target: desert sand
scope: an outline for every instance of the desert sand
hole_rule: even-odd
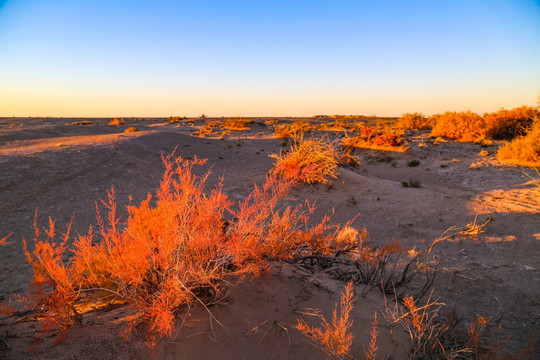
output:
[[[489,318],[489,341],[503,346],[503,353],[516,353],[532,340],[539,346],[540,312],[540,192],[528,176],[538,176],[531,169],[501,164],[494,155],[498,144],[484,148],[475,143],[435,142],[426,132],[412,131],[407,134],[409,152],[386,152],[371,150],[356,150],[361,165],[357,167],[340,167],[340,173],[331,186],[319,184],[296,187],[292,195],[299,201],[307,199],[316,203],[315,219],[332,214],[332,222],[342,224],[357,216],[353,226],[369,230],[369,242],[374,246],[397,240],[407,248],[423,248],[453,226],[462,227],[473,222],[491,220],[479,236],[460,236],[436,245],[434,251],[440,263],[432,294],[462,317],[464,324],[483,314]],[[264,180],[274,161],[269,155],[285,149],[262,119],[255,119],[248,131],[233,131],[229,134],[214,133],[204,137],[193,136],[198,127],[215,119],[198,119],[170,124],[163,119],[126,119],[125,125],[108,126],[110,119],[86,119],[89,125],[70,125],[78,119],[29,118],[25,119],[3,118],[0,123],[0,237],[10,234],[9,245],[0,248],[0,301],[6,302],[11,294],[25,294],[31,279],[31,269],[24,256],[21,238],[33,239],[33,219],[37,207],[39,224],[45,225],[49,216],[55,219],[59,230],[74,216],[73,233],[85,233],[90,225],[95,225],[95,201],[106,197],[107,190],[114,186],[120,207],[127,204],[131,195],[135,204],[157,189],[164,167],[160,158],[176,150],[177,156],[206,158],[213,171],[208,184],[213,186],[223,176],[224,191],[233,199],[241,199]],[[147,359],[323,359],[326,355],[292,327],[304,309],[320,309],[323,314],[331,314],[344,284],[324,274],[307,272],[290,264],[276,264],[266,276],[229,285],[228,303],[213,306],[210,311],[222,325],[217,324],[203,307],[194,307],[187,316],[180,314],[177,328],[172,337],[158,340],[155,347],[147,348],[144,328],[126,337],[121,334],[129,312],[123,307],[90,313],[56,345],[54,337],[47,339],[32,353],[33,335],[40,325],[34,321],[18,321],[5,317],[0,319],[0,357],[8,359]],[[367,346],[374,312],[382,311],[387,300],[375,289],[365,297],[358,294],[353,312],[354,328],[353,354],[361,359]],[[408,357],[409,339],[397,326],[391,330],[380,318],[378,352],[380,359],[403,359]],[[403,187],[402,181],[418,180],[422,187]],[[420,162],[417,167],[406,166],[414,158]],[[131,125],[140,131],[123,133]],[[341,132],[328,134],[339,137]]]

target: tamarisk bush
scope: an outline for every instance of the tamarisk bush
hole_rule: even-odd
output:
[[[308,204],[280,209],[279,202],[288,197],[292,182],[269,176],[261,187],[257,186],[244,201],[232,202],[219,185],[206,192],[205,185],[210,172],[201,177],[194,174],[193,167],[203,165],[206,161],[196,158],[190,160],[173,157],[163,157],[166,169],[155,199],[150,194],[138,206],[129,204],[126,222],[119,221],[114,188],[108,193],[108,200],[101,203],[107,210],[106,217],[102,216],[96,203],[98,230],[90,228],[87,234],[78,236],[69,247],[69,228],[59,241],[55,240],[55,224],[51,219],[43,240],[35,220],[35,249],[30,251],[25,241],[25,252],[34,273],[29,301],[43,324],[44,330],[63,331],[82,319],[81,303],[111,298],[129,305],[139,319],[148,323],[152,332],[161,336],[168,336],[173,329],[176,312],[183,306],[194,303],[206,306],[221,301],[226,294],[226,279],[255,276],[268,266],[268,260],[287,260],[302,254],[317,253],[331,255],[334,249],[346,249],[355,247],[359,241],[356,236],[343,236],[340,226],[330,226],[327,218],[315,225],[308,225],[309,217],[314,208]]]

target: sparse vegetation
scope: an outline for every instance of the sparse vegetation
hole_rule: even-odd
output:
[[[289,123],[277,124],[273,126],[274,130],[274,135],[280,138],[293,138],[301,135],[301,134],[309,132],[312,128],[310,123],[305,121],[294,121],[296,122]]]
[[[498,160],[519,165],[540,166],[540,119],[527,122],[530,107],[487,113],[481,121],[473,113],[447,113],[426,118],[423,114],[404,114],[396,126],[371,126],[336,116],[331,124],[266,120],[267,126],[282,138],[280,145],[291,147],[271,156],[275,165],[265,182],[240,201],[247,194],[227,196],[220,184],[211,188],[205,184],[210,172],[198,177],[193,170],[206,162],[196,158],[164,158],[166,170],[157,193],[139,204],[127,206],[128,217],[121,221],[118,216],[114,188],[108,195],[108,200],[98,204],[98,226],[86,234],[73,236],[70,223],[59,237],[52,219],[44,231],[35,223],[35,248],[25,242],[24,249],[35,275],[26,301],[32,318],[42,322],[44,331],[63,332],[75,324],[81,324],[87,304],[126,304],[135,314],[135,320],[128,325],[130,329],[141,323],[149,326],[152,336],[170,336],[177,315],[195,304],[205,307],[226,301],[228,282],[256,277],[268,268],[270,261],[284,261],[349,282],[331,317],[320,317],[319,325],[299,319],[296,328],[333,359],[363,357],[350,352],[353,335],[351,331],[354,298],[351,284],[364,284],[362,295],[376,288],[395,298],[395,307],[374,314],[370,344],[363,354],[368,360],[377,358],[378,326],[403,327],[412,342],[411,359],[471,359],[498,358],[482,344],[488,321],[486,316],[470,317],[464,327],[456,313],[437,300],[427,299],[437,271],[438,257],[430,254],[433,245],[453,236],[443,236],[423,250],[408,249],[396,241],[374,246],[368,243],[368,233],[349,226],[331,226],[327,217],[314,225],[309,218],[314,209],[311,205],[286,207],[283,200],[291,200],[291,187],[297,184],[330,183],[338,175],[337,164],[358,167],[360,154],[367,162],[414,167],[423,164],[440,164],[441,168],[452,167],[446,174],[466,169],[470,159],[457,150],[467,149],[467,154],[486,156],[494,153],[498,144],[485,137],[512,139],[497,150]],[[426,129],[438,122],[449,125],[446,137],[475,143],[459,149],[455,143],[434,147],[430,138],[412,161],[394,153],[395,159],[377,152],[356,150],[360,148],[387,150],[406,149],[405,129]],[[369,178],[368,188],[359,190],[337,186],[325,196],[334,195],[340,211],[364,211],[367,202],[388,198],[384,194],[371,192],[377,176],[387,165],[360,168]],[[196,120],[200,125],[195,135],[203,137],[209,134],[223,135],[249,129],[250,119],[216,119]],[[227,153],[262,154],[264,150],[236,135],[232,141],[215,142]],[[481,235],[491,218],[480,221],[476,218],[453,235],[476,237]],[[470,120],[484,127],[457,131],[453,126]],[[325,138],[303,137],[305,132],[335,131]],[[436,216],[439,222],[449,222],[455,207],[449,206],[448,211]],[[403,188],[422,188],[420,180],[401,181]],[[0,313],[14,311],[10,304],[0,304]],[[178,124],[186,134],[193,119]],[[304,188],[301,193],[330,188],[330,186]],[[471,168],[486,165],[491,158],[471,164]],[[81,133],[82,129],[61,128],[63,132]],[[540,187],[540,178],[531,178],[532,186]],[[526,264],[526,271],[536,271],[536,264]],[[339,140],[329,141],[344,135],[342,148],[337,146]],[[407,223],[397,225],[404,228],[422,225]],[[171,118],[165,120],[177,124],[182,118]],[[439,136],[433,144],[448,142]],[[416,194],[416,190],[402,189],[405,193]],[[126,126],[125,133],[139,130]],[[395,179],[400,171],[390,169]],[[211,142],[192,139],[194,144]],[[0,247],[8,241],[0,238]],[[456,273],[466,279],[467,273]]]
[[[186,120],[186,117],[175,116],[177,117],[170,116],[170,117],[165,120],[170,124],[173,124],[178,123],[183,120]]]
[[[198,127],[198,130],[193,134],[196,136],[200,137],[204,137],[213,133],[214,133],[214,128],[216,127],[211,124],[206,124],[206,125]]]

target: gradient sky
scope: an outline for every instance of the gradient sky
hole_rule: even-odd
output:
[[[416,111],[428,114],[469,109],[480,113],[524,105],[535,105],[540,92],[540,2],[520,0],[330,1],[273,0],[269,1],[8,0],[0,1],[0,116],[196,116],[203,113],[209,116],[297,116],[321,114],[355,114],[393,116]]]

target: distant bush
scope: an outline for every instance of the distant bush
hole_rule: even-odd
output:
[[[304,121],[296,121],[291,123],[278,124],[274,126],[274,135],[280,138],[291,138],[297,136],[298,134],[310,132],[311,128],[311,123]]]
[[[225,120],[223,124],[221,126],[222,129],[240,131],[250,130],[250,126],[248,124],[252,123],[255,121],[248,119],[236,118],[234,119],[229,119]]]
[[[178,123],[182,120],[184,120],[187,118],[185,117],[175,116],[177,117],[170,116],[169,118],[165,119],[169,124],[173,124]]]
[[[294,141],[289,151],[271,155],[276,161],[272,172],[279,176],[297,183],[321,183],[326,184],[330,183],[329,177],[337,178],[337,153],[334,144],[324,139],[318,139],[312,138],[304,140],[303,136],[298,136]]]
[[[109,126],[113,126],[124,125],[125,123],[124,119],[113,118],[108,124]]]
[[[485,138],[487,131],[484,119],[477,114],[470,111],[465,112],[446,112],[435,117],[436,121],[431,132],[431,136],[436,137],[445,137],[447,138],[465,142],[471,142],[479,138]]]
[[[402,115],[402,117],[398,118],[397,127],[407,130],[407,129],[416,130],[423,130],[428,129],[433,127],[433,123],[430,118],[425,117],[422,113],[407,113]]]
[[[487,137],[499,140],[511,140],[516,137],[524,135],[531,126],[534,118],[540,116],[540,112],[532,107],[525,106],[517,108],[514,108],[510,110],[501,109],[495,112],[484,114],[484,118],[487,129]]]
[[[540,118],[536,118],[533,122],[532,126],[526,135],[518,137],[511,141],[506,143],[497,150],[497,158],[501,161],[512,164],[536,167],[540,167]]]
[[[130,127],[126,129],[125,128],[124,133],[138,132],[139,130],[138,128],[134,127]]]
[[[214,133],[214,128],[217,127],[210,123],[211,124],[208,124],[198,127],[198,130],[193,134],[196,136],[200,137],[204,137],[213,133]]]
[[[372,127],[363,125],[355,132],[353,136],[347,136],[343,138],[342,143],[345,147],[361,148],[391,151],[407,151],[408,149],[404,144],[404,131],[390,126],[380,126]]]

